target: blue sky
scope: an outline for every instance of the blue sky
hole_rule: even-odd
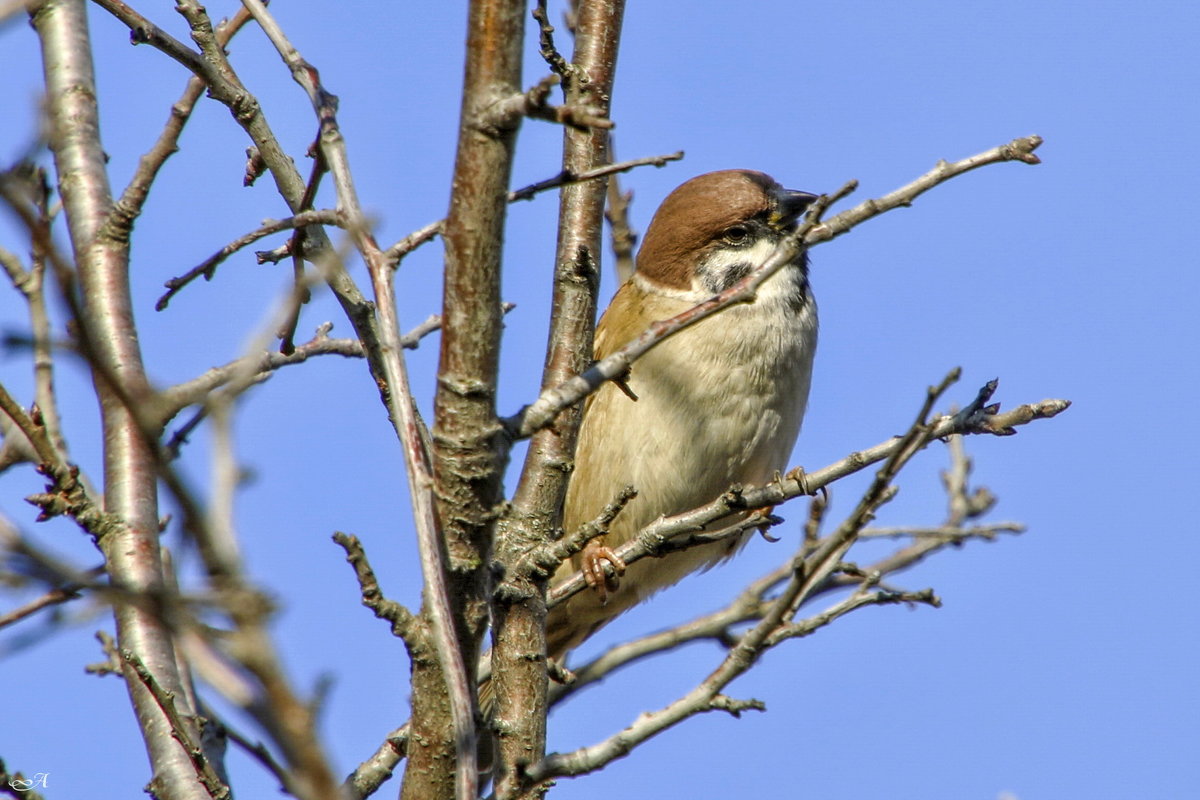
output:
[[[943,609],[867,608],[816,635],[775,650],[729,693],[764,700],[768,713],[694,719],[596,776],[561,783],[552,797],[766,795],[838,799],[990,800],[1007,791],[1024,800],[1195,797],[1200,727],[1197,639],[1200,621],[1189,571],[1200,557],[1194,518],[1197,297],[1196,221],[1200,11],[1192,3],[902,3],[630,3],[613,104],[619,157],[687,151],[682,163],[627,174],[634,226],[643,230],[661,197],[691,175],[727,167],[761,168],[790,187],[822,193],[859,178],[858,200],[894,189],[932,167],[1037,132],[1043,165],[999,164],[963,177],[811,254],[822,327],[810,407],[793,462],[814,469],[903,430],[930,384],[959,364],[965,377],[949,398],[964,403],[992,376],[1006,405],[1062,396],[1075,404],[1061,418],[1025,427],[1017,438],[968,441],[976,478],[1001,498],[990,519],[1026,522],[1028,534],[945,553],[903,576],[902,586],[937,588]],[[243,462],[256,478],[240,497],[238,520],[250,565],[280,601],[277,640],[299,687],[333,678],[322,727],[339,771],[348,772],[405,716],[407,664],[401,647],[357,603],[357,588],[329,534],[340,529],[362,536],[388,593],[415,606],[419,587],[399,452],[363,364],[329,359],[286,370],[245,398],[237,425]],[[459,5],[279,2],[271,10],[335,95],[360,194],[386,243],[444,214],[454,146],[464,22]],[[284,207],[267,182],[241,190],[243,134],[211,101],[197,111],[134,232],[135,292],[149,370],[165,386],[235,357],[260,333],[289,276],[244,254],[155,314],[161,284]],[[112,623],[81,604],[64,610],[76,623],[30,648],[18,646],[37,621],[2,632],[0,680],[25,706],[7,713],[0,750],[10,767],[51,773],[49,797],[128,798],[150,778],[121,685],[82,674],[100,655],[91,633]],[[104,141],[118,189],[158,131],[187,76],[159,52],[129,45],[126,30],[92,8]],[[507,318],[501,410],[514,412],[538,386],[554,241],[554,196],[513,206],[506,250],[505,297],[519,305]],[[551,747],[562,750],[593,742],[685,691],[719,660],[716,648],[696,645],[593,687],[552,718]],[[754,541],[736,562],[679,586],[600,633],[587,651],[714,607],[788,554],[804,510],[791,505],[781,544]],[[232,47],[233,60],[298,163],[316,128],[307,100],[262,36],[247,29]],[[35,135],[39,67],[34,33],[21,21],[0,28],[0,106],[6,110],[0,157],[8,164]],[[881,524],[934,524],[946,513],[937,478],[945,453],[936,446],[914,462]],[[99,557],[70,525],[36,525],[21,498],[40,486],[28,471],[0,476],[0,507],[54,551],[90,567]],[[437,310],[441,254],[434,244],[405,261],[399,276],[401,320],[412,326]],[[85,469],[99,469],[94,405],[81,372],[64,364],[60,380],[71,445]],[[522,128],[514,187],[557,172],[560,131],[536,120]],[[241,796],[269,796],[274,786],[238,753],[229,758]],[[420,402],[428,409],[436,349],[432,340],[409,360]],[[306,308],[301,334],[330,319],[343,336],[350,328],[326,294]],[[27,398],[30,372],[19,357],[0,360],[3,382]],[[199,485],[207,481],[207,442],[199,435],[185,467]],[[167,4],[137,4],[182,39],[187,29]],[[835,486],[833,513],[849,511],[863,482]],[[0,326],[21,326],[21,305],[0,292]],[[546,72],[531,46],[524,83],[531,85]],[[8,218],[0,220],[3,246],[22,250]],[[231,14],[237,3],[212,1],[212,15]]]

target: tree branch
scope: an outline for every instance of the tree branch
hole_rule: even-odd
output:
[[[172,105],[168,121],[151,149],[141,157],[134,175],[113,208],[105,225],[114,237],[127,239],[134,222],[141,213],[153,182],[169,157],[178,151],[178,140],[206,86],[200,77],[192,75],[180,99]],[[223,48],[250,19],[250,15],[242,8],[233,17],[219,25],[216,34],[218,42]],[[168,46],[166,39],[185,50],[184,46],[154,28],[157,36],[164,37],[164,45]],[[142,41],[136,29],[132,35],[134,45]],[[135,13],[126,6],[126,14]]]
[[[530,199],[538,193],[551,189],[577,184],[628,171],[640,166],[654,166],[660,168],[671,162],[681,160],[685,154],[682,150],[671,154],[646,157],[577,170],[573,167],[567,166],[556,176],[534,183],[520,189],[509,192],[508,197],[509,203]],[[604,134],[590,132],[586,135],[590,138],[606,138]],[[564,133],[564,136],[571,136],[571,133]]]
[[[389,734],[375,753],[359,765],[346,779],[341,789],[349,800],[361,800],[375,793],[382,784],[391,777],[396,767],[407,753],[410,726],[407,723]]]
[[[892,438],[873,447],[852,453],[839,461],[810,473],[793,470],[776,481],[757,487],[734,487],[712,502],[697,509],[655,521],[643,529],[628,542],[616,549],[616,555],[628,564],[660,552],[665,542],[697,530],[734,512],[777,505],[795,497],[813,494],[837,480],[897,455],[913,444],[902,438]],[[930,422],[930,436],[919,445],[924,448],[930,441],[958,434],[995,434],[995,430],[1026,424],[1036,419],[1054,417],[1070,406],[1066,400],[1046,400],[1038,403],[1019,406],[1006,413],[979,411],[979,413],[943,415]],[[582,573],[553,587],[547,599],[551,608],[586,587]]]
[[[575,183],[593,180],[629,170],[637,167],[650,165],[661,167],[672,161],[681,160],[685,154],[682,150],[675,153],[641,158],[601,166],[574,174],[565,169],[555,176],[509,192],[507,198],[509,203],[530,199],[541,192]],[[446,221],[444,218],[427,225],[409,234],[384,251],[387,259],[394,265],[414,250],[442,233]]]
[[[638,239],[629,222],[628,210],[633,198],[633,190],[622,192],[618,178],[612,176],[608,184],[605,217],[609,223],[611,247],[615,260],[615,269],[618,285],[622,284],[631,277],[635,269],[635,247]],[[610,135],[610,151],[613,147],[613,141]]]
[[[87,584],[79,582],[69,581],[62,585],[19,607],[0,615],[0,629],[16,623],[46,608],[62,604],[81,597],[83,591]],[[88,571],[88,577],[97,577],[103,574],[105,568],[101,566]]]
[[[440,563],[424,563],[426,586],[439,589],[428,593],[424,614],[438,634],[439,664],[414,663],[412,735],[428,745],[410,753],[402,794],[404,800],[446,796],[451,774],[458,800],[474,800],[476,789],[476,751],[472,696],[481,638],[487,625],[486,561],[502,491],[501,479],[508,450],[494,411],[500,336],[500,269],[506,202],[519,120],[496,113],[497,99],[520,94],[524,4],[518,0],[472,0],[469,7],[463,98],[449,210],[444,228],[445,258],[441,345],[434,408],[432,466],[447,569],[443,576]],[[452,611],[456,646],[449,653],[443,645],[446,610]],[[448,582],[452,608],[443,609],[442,581]]]
[[[100,402],[105,445],[105,512],[120,518],[123,524],[99,540],[112,584],[135,594],[162,592],[164,580],[157,542],[158,524],[155,457],[124,398],[150,395],[133,320],[129,283],[127,242],[101,235],[113,205],[106,170],[106,157],[99,139],[99,121],[85,6],[81,0],[49,0],[38,8],[32,18],[42,44],[51,146],[79,273],[82,300],[81,335],[89,337],[93,379]],[[170,723],[140,680],[127,668],[125,677],[154,770],[171,787],[167,796],[200,800],[208,796],[186,755],[170,740]],[[153,611],[129,602],[116,606],[117,631],[123,648],[132,651],[167,690],[180,698],[183,687],[177,668],[171,633]],[[198,733],[190,723],[185,723],[194,739]]]
[[[423,431],[409,387],[404,363],[400,350],[400,335],[395,314],[392,272],[366,226],[350,171],[343,139],[336,118],[337,98],[322,87],[317,69],[303,59],[259,0],[243,0],[291,71],[293,78],[305,89],[320,123],[321,155],[332,176],[338,200],[338,210],[345,215],[347,225],[372,278],[379,317],[378,340],[362,336],[387,407],[405,451],[409,483],[416,518],[419,548],[426,580],[430,636],[439,655],[444,680],[450,689],[450,717],[454,720],[458,795],[464,800],[475,795],[474,753],[475,749],[469,684],[461,654],[457,651],[450,608],[450,594],[444,582],[437,520],[434,515],[431,479]],[[498,317],[501,305],[497,297],[493,311]],[[443,349],[448,334],[443,335]]]
[[[193,0],[179,0],[175,6],[191,27],[193,40],[200,46],[203,57],[188,57],[181,49],[195,56],[194,52],[177,42],[156,37],[140,39],[140,32],[154,27],[125,4],[116,0],[94,0],[132,30],[135,42],[145,41],[176,59],[205,82],[211,97],[226,106],[237,123],[251,139],[257,158],[271,174],[277,189],[293,214],[303,211],[309,189],[292,160],[282,148],[270,127],[256,99],[243,85],[228,60],[204,8]],[[306,229],[305,257],[314,261],[363,342],[367,344],[368,359],[375,380],[384,380],[382,366],[375,355],[380,349],[379,334],[373,309],[339,260],[331,256],[332,248],[322,228],[314,226]],[[353,222],[361,217],[348,217]]]
[[[192,738],[192,734],[176,706],[176,696],[163,688],[153,674],[131,650],[123,649],[120,654],[123,661],[130,667],[157,702],[170,723],[170,734],[184,750],[191,761],[197,774],[212,800],[229,800],[232,796],[229,788],[217,774],[197,740]],[[157,777],[151,783],[151,792],[155,795],[170,793],[170,786],[159,786]]]
[[[783,240],[762,266],[753,271],[737,284],[671,319],[656,322],[635,340],[594,365],[585,372],[543,392],[534,402],[503,422],[515,438],[525,438],[549,424],[562,410],[580,401],[603,383],[626,373],[636,359],[665,339],[691,325],[734,304],[751,301],[760,285],[786,264],[792,263],[800,251],[840,236],[868,219],[899,207],[909,205],[922,193],[960,174],[988,164],[1015,160],[1031,164],[1041,163],[1032,152],[1043,142],[1040,137],[1033,136],[1013,141],[958,162],[950,163],[942,161],[931,171],[912,182],[880,198],[869,200],[826,221],[820,220],[819,215],[831,202],[831,197],[818,202],[794,235]],[[850,183],[832,197],[850,192],[856,184]]]
[[[497,531],[496,558],[505,568],[505,592],[496,592],[493,611],[492,679],[497,700],[495,712],[499,760],[495,794],[502,800],[513,800],[539,794],[524,778],[524,768],[544,756],[546,739],[545,592],[552,570],[519,568],[529,551],[542,549],[552,542],[560,520],[582,409],[577,407],[560,415],[553,425],[535,434],[509,511]],[[589,108],[591,125],[564,128],[563,169],[557,180],[575,180],[561,190],[549,340],[541,382],[545,389],[582,372],[591,360],[597,302],[606,182],[580,180],[584,175],[602,177],[617,171],[609,162],[607,127],[625,0],[586,4],[578,15],[573,65],[560,65],[561,74],[568,75],[565,108]],[[543,53],[554,52],[543,1],[534,14],[541,24]],[[535,185],[514,196],[527,196],[540,187]],[[649,160],[661,166],[666,160]]]
[[[560,776],[589,773],[623,756],[648,739],[694,715],[713,710],[724,710],[737,715],[741,710],[765,708],[759,701],[733,701],[720,693],[729,683],[752,667],[766,650],[787,638],[807,634],[857,607],[892,602],[938,602],[931,592],[903,594],[877,592],[873,598],[859,598],[877,578],[866,578],[857,593],[818,617],[795,626],[789,621],[810,594],[828,578],[855,540],[859,531],[872,519],[876,510],[896,493],[890,484],[902,467],[931,440],[934,427],[926,421],[935,402],[957,377],[957,369],[936,387],[931,387],[917,419],[898,443],[850,515],[808,555],[805,541],[793,562],[787,587],[767,604],[761,619],[737,640],[718,667],[693,690],[662,709],[640,715],[634,723],[600,743],[566,754],[552,754],[530,770],[530,780],[536,782]]]
[[[861,585],[865,575],[880,579],[908,568],[934,552],[973,538],[993,539],[1000,532],[1020,533],[1024,527],[1010,523],[964,527],[965,523],[985,513],[995,504],[995,497],[985,489],[969,490],[967,484],[971,461],[963,453],[963,435],[956,434],[946,437],[952,467],[942,475],[947,490],[951,512],[945,523],[937,528],[863,529],[858,534],[859,539],[874,535],[918,536],[919,540],[861,569],[845,563],[809,596],[814,598],[842,588]],[[785,563],[753,582],[723,608],[667,630],[615,646],[573,672],[573,680],[567,685],[551,686],[549,703],[556,705],[585,687],[624,667],[660,652],[697,640],[712,640],[728,648],[734,646],[736,639],[731,629],[737,624],[762,618],[768,606],[765,598],[792,574],[791,563]],[[814,497],[805,531],[802,552],[812,553],[819,542],[817,528],[826,505],[821,493]]]
[[[393,634],[405,642],[406,646],[411,648],[410,639],[416,620],[416,616],[400,603],[386,599],[383,594],[375,574],[368,560],[361,542],[357,537],[340,532],[335,532],[332,539],[346,552],[346,560],[354,569],[359,584],[363,605],[372,610],[376,617],[390,623]]]
[[[207,282],[213,278],[217,266],[236,252],[269,235],[284,230],[306,227],[312,225],[328,225],[343,226],[342,216],[335,210],[310,210],[300,212],[293,216],[278,220],[267,220],[260,227],[241,236],[229,243],[199,264],[180,276],[169,279],[163,285],[169,290],[156,301],[155,310],[164,311],[172,298],[190,283],[202,276]]]

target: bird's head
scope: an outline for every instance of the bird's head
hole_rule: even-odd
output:
[[[682,184],[667,197],[654,215],[637,258],[637,269],[642,278],[662,287],[691,292],[717,293],[732,285],[766,260],[782,236],[794,230],[798,218],[818,196],[810,193],[788,190],[764,173],[748,170],[725,170],[700,175]]]

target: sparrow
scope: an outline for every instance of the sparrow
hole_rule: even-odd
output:
[[[663,341],[636,361],[622,384],[604,383],[586,402],[563,512],[563,529],[569,531],[596,517],[628,485],[638,491],[606,532],[557,569],[552,584],[583,570],[590,587],[550,610],[547,619],[547,655],[558,661],[616,616],[695,571],[706,569],[736,553],[749,534],[639,561],[626,568],[613,551],[658,517],[685,512],[713,500],[734,484],[765,483],[784,469],[800,430],[809,391],[818,324],[807,273],[807,256],[801,255],[762,284],[753,302],[730,306]],[[731,286],[765,262],[817,195],[787,190],[766,174],[748,170],[728,170],[703,174],[680,185],[662,202],[645,234],[632,277],[619,288],[596,328],[594,352],[598,360],[629,343],[656,321],[671,318]]]

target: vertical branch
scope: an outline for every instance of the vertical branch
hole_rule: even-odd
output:
[[[438,385],[434,403],[433,471],[448,563],[447,576],[454,608],[461,657],[472,677],[488,615],[485,602],[486,566],[496,509],[502,499],[502,471],[508,448],[494,410],[501,325],[500,270],[507,193],[520,114],[502,110],[504,100],[520,94],[524,3],[519,0],[472,0],[469,11],[464,86],[452,192],[444,233],[446,259]],[[462,741],[448,724],[458,704],[447,694],[443,663],[414,659],[412,737],[426,746],[411,749],[402,794],[405,800],[447,797],[455,760],[474,759],[474,741]]]
[[[383,399],[404,450],[425,587],[426,604],[421,636],[414,634],[411,647],[414,664],[438,664],[443,685],[436,689],[447,701],[449,713],[440,719],[443,726],[448,719],[453,753],[449,780],[441,785],[462,800],[473,800],[477,795],[477,771],[474,764],[475,740],[470,697],[470,684],[454,630],[451,604],[433,500],[429,454],[424,432],[409,385],[396,310],[392,268],[369,231],[353,181],[344,140],[336,116],[337,100],[321,83],[318,70],[298,53],[261,0],[243,0],[244,7],[253,15],[309,97],[320,123],[320,157],[333,176],[340,213],[344,215],[359,251],[367,265],[376,298],[378,344],[368,342],[365,347]]]
[[[497,780],[498,798],[526,797],[524,768],[542,757],[545,750],[546,694],[545,593],[548,574],[531,569],[532,574],[516,574],[497,597],[494,623],[493,678],[497,700],[495,713],[500,771]],[[544,390],[584,371],[591,362],[599,276],[602,224],[608,179],[565,185],[561,191],[551,322],[542,385]],[[549,542],[560,519],[582,408],[578,404],[560,413],[552,427],[539,431],[532,440],[510,514],[504,520],[497,542],[499,560],[506,565],[517,564],[521,556]],[[574,60],[567,74],[565,106],[590,108],[603,117],[608,115],[625,0],[585,3],[576,16]],[[609,163],[608,132],[599,126],[583,129],[564,127],[563,171],[577,174]]]
[[[31,237],[33,260],[28,274],[17,286],[25,296],[29,307],[34,367],[36,401],[49,439],[65,460],[69,451],[63,433],[54,380],[55,365],[51,324],[47,306],[47,281],[48,257],[41,247],[41,240],[49,240],[51,220],[50,207],[51,193],[44,169],[38,167],[30,177],[29,184],[37,216],[29,221],[36,225],[36,232]]]
[[[618,177],[614,176],[609,180],[607,204],[605,215],[610,225],[612,250],[615,258],[615,269],[618,286],[630,278],[635,270],[635,249],[638,237],[629,223],[628,210],[633,197],[632,190],[622,191]]]
[[[165,589],[158,544],[157,473],[155,457],[124,399],[149,396],[133,319],[129,285],[127,240],[106,235],[101,229],[113,205],[99,134],[99,118],[84,0],[48,0],[33,13],[33,23],[41,40],[50,124],[50,141],[79,274],[82,315],[79,335],[88,337],[93,359],[93,379],[100,402],[104,441],[105,509],[126,523],[98,540],[112,581],[134,597],[156,594]],[[126,682],[154,770],[152,791],[161,798],[203,798],[208,797],[186,753],[172,737],[172,725],[131,667],[124,668]],[[182,700],[185,693],[177,670],[170,632],[151,609],[121,602],[115,609],[120,646],[134,655],[165,689]],[[183,710],[189,736],[199,738],[191,719],[195,709]]]

